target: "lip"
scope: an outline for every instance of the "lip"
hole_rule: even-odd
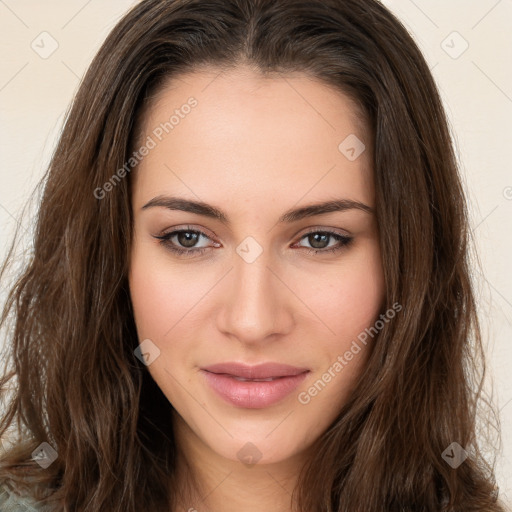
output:
[[[210,387],[222,398],[229,403],[238,407],[256,409],[268,407],[279,402],[292,393],[295,388],[303,381],[310,370],[306,368],[301,368],[278,363],[268,363],[251,366],[240,363],[230,363],[217,364],[202,368],[201,371]],[[239,380],[237,379],[275,379],[273,380]]]
[[[307,368],[302,368],[284,364],[272,362],[255,365],[248,365],[243,363],[231,362],[214,364],[200,369],[213,373],[220,374],[227,374],[233,376],[250,379],[261,379],[275,377],[283,377],[294,376],[310,370]]]

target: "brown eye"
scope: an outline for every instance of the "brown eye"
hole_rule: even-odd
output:
[[[307,247],[302,245],[298,245],[307,251],[315,254],[320,253],[331,253],[336,252],[345,248],[352,242],[353,238],[348,236],[342,235],[338,233],[325,231],[316,231],[305,234],[300,240],[307,240],[311,247]],[[331,240],[338,242],[333,245],[328,245]]]
[[[167,249],[180,256],[193,256],[201,254],[205,252],[213,246],[210,245],[205,245],[198,247],[197,245],[203,237],[207,241],[211,239],[206,234],[200,231],[189,229],[181,229],[172,231],[159,236],[153,236]]]
[[[198,239],[200,235],[196,232],[186,231],[181,231],[176,233],[177,240],[179,244],[185,247],[192,248],[196,244]]]
[[[307,236],[308,240],[312,247],[316,249],[323,249],[327,247],[328,245],[329,240],[331,237],[331,235],[324,233],[315,233]]]

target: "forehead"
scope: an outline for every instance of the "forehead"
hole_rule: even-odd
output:
[[[252,194],[268,197],[269,192],[296,190],[296,199],[305,194],[311,199],[326,192],[340,194],[347,190],[357,199],[372,202],[373,188],[369,131],[365,119],[357,105],[349,96],[303,73],[276,73],[267,76],[244,66],[227,71],[211,68],[205,68],[170,79],[152,99],[144,114],[140,139],[141,143],[151,138],[155,145],[139,164],[135,177],[138,191],[144,195],[170,192],[178,189],[221,202],[227,190],[243,192],[248,201]],[[365,149],[355,161],[347,158],[345,141],[364,144]]]

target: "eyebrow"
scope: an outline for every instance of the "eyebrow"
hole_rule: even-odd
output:
[[[360,210],[370,214],[374,213],[373,208],[359,201],[347,199],[337,199],[324,202],[312,204],[298,208],[289,210],[282,215],[279,219],[278,223],[292,223],[310,217],[335,212],[342,212],[354,209]],[[221,210],[209,204],[199,201],[193,201],[171,196],[157,196],[144,205],[141,209],[143,210],[155,207],[163,207],[172,210],[179,210],[199,215],[218,220],[224,224],[229,225],[229,221],[227,215]]]

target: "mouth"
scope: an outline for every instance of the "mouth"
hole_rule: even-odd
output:
[[[211,389],[226,402],[237,407],[253,409],[261,409],[281,402],[292,393],[295,388],[305,379],[310,370],[306,368],[302,368],[278,363],[268,363],[252,366],[239,363],[221,363],[200,369],[205,378],[206,382]]]
[[[256,378],[252,379],[245,378],[233,375],[227,374],[219,374],[221,375],[225,375],[229,377],[231,377],[238,381],[245,382],[267,382],[272,381],[277,379],[286,378],[286,377],[281,376],[265,378],[257,379]]]
[[[275,379],[285,377],[295,376],[303,373],[309,371],[309,368],[297,367],[285,364],[274,362],[265,363],[251,366],[243,363],[229,362],[224,363],[220,363],[201,368],[202,370],[217,374],[225,374],[236,378],[250,380],[260,380]]]

